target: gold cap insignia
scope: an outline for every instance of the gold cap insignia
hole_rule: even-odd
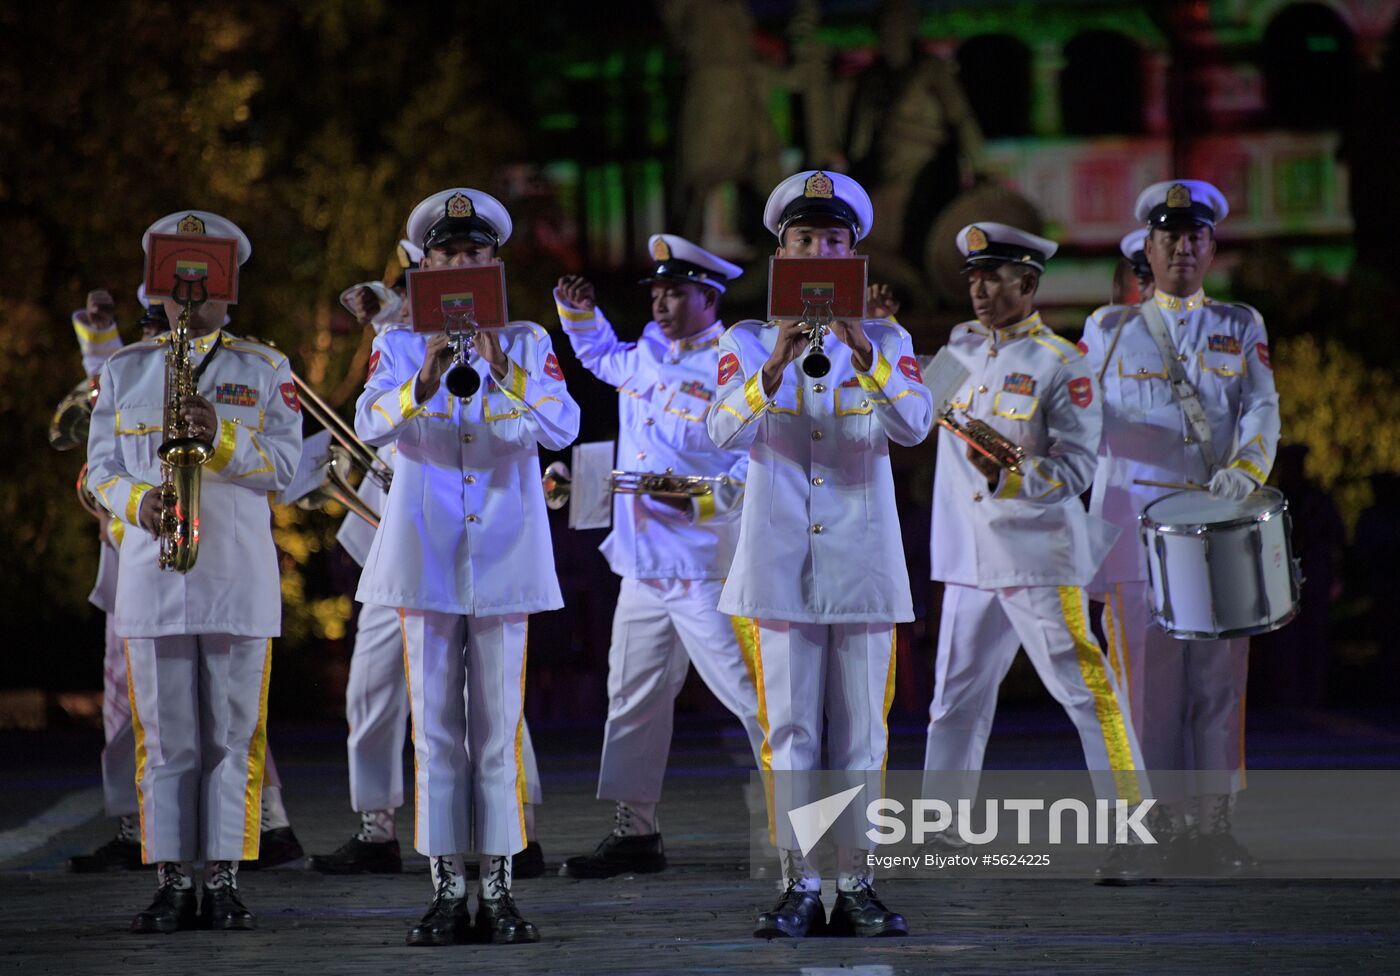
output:
[[[190,214],[180,220],[177,226],[177,232],[187,234],[202,234],[206,233],[205,222],[194,214]]]
[[[975,226],[969,229],[966,237],[966,241],[969,251],[981,251],[986,249],[988,245],[988,240],[984,232],[978,227]]]
[[[652,255],[654,259],[659,262],[670,260],[672,257],[672,252],[670,247],[664,239],[658,239],[652,247]]]
[[[459,191],[446,201],[446,216],[450,218],[469,218],[474,216],[474,209],[470,198]]]
[[[1184,184],[1174,184],[1169,188],[1166,198],[1166,207],[1174,209],[1187,208],[1191,206],[1192,201],[1189,189]]]
[[[807,178],[804,185],[804,196],[808,198],[820,198],[829,199],[833,197],[834,187],[832,180],[824,172],[816,172]]]

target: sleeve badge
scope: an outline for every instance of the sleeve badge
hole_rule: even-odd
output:
[[[546,357],[543,368],[546,375],[557,381],[564,381],[564,375],[561,367],[554,353],[550,352]]]
[[[1070,381],[1068,385],[1068,391],[1071,402],[1076,406],[1082,408],[1089,406],[1093,400],[1093,390],[1091,378],[1085,377],[1079,377]]]
[[[898,368],[905,377],[914,382],[922,382],[923,379],[920,366],[918,362],[914,357],[908,356],[903,356],[898,361]]]
[[[722,386],[732,379],[739,369],[740,364],[738,358],[732,353],[725,353],[721,358],[719,362],[718,375],[718,384]]]
[[[281,396],[288,407],[294,411],[300,413],[301,407],[295,383],[291,382],[287,382],[280,385]]]
[[[381,352],[377,350],[372,353],[368,362],[367,373],[367,379],[373,376],[380,361],[381,356]]]
[[[1257,343],[1255,349],[1260,362],[1267,368],[1272,370],[1269,348],[1266,343]]]

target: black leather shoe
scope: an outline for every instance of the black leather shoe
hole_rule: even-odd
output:
[[[512,875],[514,879],[530,879],[545,876],[546,866],[541,846],[538,841],[530,841],[523,850],[512,856]],[[474,860],[465,866],[463,877],[472,880],[479,880],[480,875],[479,862]]]
[[[773,910],[758,915],[754,937],[773,939],[779,937],[799,938],[827,934],[827,920],[819,891],[808,892],[789,886]]]
[[[1238,877],[1253,871],[1257,866],[1257,861],[1244,846],[1239,843],[1230,832],[1198,834],[1195,854],[1198,866],[1205,875],[1220,877]]]
[[[438,946],[469,942],[471,937],[471,921],[466,897],[454,898],[439,894],[434,899],[425,915],[408,933],[406,943],[410,946]]]
[[[298,860],[306,856],[304,851],[290,826],[263,831],[260,836],[259,856],[256,860],[242,861],[241,870],[261,870]]]
[[[1106,886],[1126,886],[1158,880],[1162,871],[1162,863],[1158,845],[1116,843],[1110,846],[1105,859],[1095,870],[1095,884]]]
[[[661,833],[621,836],[610,832],[591,854],[572,857],[566,860],[560,871],[561,876],[588,879],[608,878],[627,873],[656,873],[664,870],[667,865]]]
[[[908,936],[908,927],[903,915],[886,909],[870,884],[863,884],[854,891],[838,891],[827,928],[827,935],[834,936],[878,937],[885,936]]]
[[[90,854],[76,855],[68,860],[68,869],[75,873],[101,873],[110,870],[131,870],[143,868],[140,842],[127,841],[118,837],[97,848]]]
[[[505,892],[497,899],[481,899],[473,927],[473,934],[476,941],[484,943],[505,944],[531,943],[539,941],[539,934],[535,925],[521,916],[509,892]]]
[[[132,933],[172,933],[176,931],[196,929],[198,922],[198,912],[196,896],[193,888],[180,889],[168,884],[159,888],[155,899],[149,907],[135,916],[129,926]]]
[[[335,875],[400,873],[402,869],[400,845],[396,839],[380,842],[365,842],[354,836],[348,842],[330,854],[312,856],[309,860],[309,868],[318,872]]]
[[[237,888],[230,885],[223,885],[213,888],[205,886],[199,912],[199,927],[203,929],[238,931],[252,930],[256,928],[256,917],[242,904]]]

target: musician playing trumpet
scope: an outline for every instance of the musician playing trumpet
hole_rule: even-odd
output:
[[[1099,646],[1089,628],[1085,590],[1113,535],[1101,521],[1088,518],[1079,497],[1092,481],[1102,423],[1101,400],[1090,368],[1078,349],[1045,326],[1034,306],[1040,277],[1057,244],[1005,224],[981,223],[964,227],[957,236],[975,320],[954,327],[948,347],[970,374],[950,405],[956,418],[984,423],[1023,453],[1014,468],[985,455],[947,428],[939,431],[932,523],[932,577],[945,583],[925,760],[925,771],[975,771],[981,768],[1001,682],[1021,645],[1053,697],[1063,706],[1079,734],[1088,770],[1134,771],[1140,768],[1138,744]],[[1099,795],[1137,800],[1135,776],[1094,776]],[[935,843],[958,846],[959,838],[949,833]],[[930,776],[924,789],[938,792],[938,778]]]
[[[227,302],[206,301],[192,312],[188,324],[194,395],[179,406],[193,436],[212,443],[213,456],[203,465],[199,561],[186,573],[163,573],[158,565],[161,463],[169,333],[122,349],[104,364],[87,448],[91,486],[103,507],[124,524],[116,598],[115,632],[126,640],[143,859],[158,866],[158,897],[131,922],[133,932],[165,933],[187,928],[249,929],[256,923],[237,893],[237,864],[259,857],[271,640],[281,632],[281,593],[267,495],[290,484],[301,452],[301,409],[286,357],[268,346],[236,338],[222,329]],[[142,247],[153,233],[235,238],[240,265],[252,249],[242,230],[225,218],[201,211],[177,211],[150,226]],[[193,869],[204,862],[204,899],[196,912]],[[183,309],[167,298],[165,311],[172,322]]]
[[[614,476],[613,530],[600,547],[622,582],[614,617],[608,676],[609,702],[597,796],[617,803],[613,829],[591,854],[570,858],[563,869],[568,876],[594,878],[664,869],[666,860],[656,811],[670,747],[674,703],[692,663],[712,692],[742,723],[757,764],[762,743],[748,622],[720,612],[716,606],[734,551],[747,464],[746,452],[715,448],[704,425],[715,399],[722,294],[741,269],[674,234],[657,234],[648,241],[653,270],[641,283],[650,287],[652,316],[637,342],[622,342],[597,304],[592,284],[579,276],[561,278],[555,292],[560,320],[582,365],[619,391],[618,467],[631,470]],[[685,483],[684,475],[724,479]]]

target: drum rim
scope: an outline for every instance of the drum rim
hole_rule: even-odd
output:
[[[1171,630],[1164,625],[1154,609],[1151,614],[1154,623],[1172,638],[1184,640],[1225,640],[1256,636],[1278,630],[1290,623],[1297,616],[1301,609],[1300,603],[1295,603],[1283,616],[1272,622],[1241,628],[1236,628],[1216,633],[1201,631]]]
[[[1192,491],[1176,491],[1149,502],[1138,515],[1140,528],[1168,535],[1200,535],[1210,531],[1218,531],[1263,523],[1286,513],[1288,509],[1287,497],[1275,488],[1264,486],[1256,490],[1276,497],[1274,503],[1262,513],[1217,522],[1195,523],[1164,523],[1150,517],[1147,512],[1159,502],[1181,495],[1196,494]]]

